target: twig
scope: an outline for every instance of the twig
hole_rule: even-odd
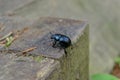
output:
[[[9,33],[1,38],[0,37],[0,41],[4,40],[5,39],[13,34],[13,32],[9,32]]]
[[[28,52],[32,51],[38,47],[32,47],[27,49],[23,51],[22,50],[22,54],[26,54]]]

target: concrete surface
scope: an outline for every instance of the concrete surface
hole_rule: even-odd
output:
[[[89,48],[88,37],[89,31],[88,33],[87,23],[84,21],[60,18],[44,17],[34,20],[18,17],[13,17],[3,16],[5,17],[0,17],[0,24],[2,24],[0,27],[5,29],[0,30],[1,35],[1,38],[10,32],[14,33],[10,36],[18,36],[16,40],[8,47],[1,46],[4,48],[0,48],[0,67],[1,65],[0,72],[0,80],[34,80],[59,80],[63,80],[70,79],[68,80],[77,79],[87,80],[89,78],[88,71],[89,73],[88,67],[89,57],[88,59],[89,53]],[[63,48],[61,51],[59,48],[53,48],[51,44],[51,41],[50,36],[51,36],[50,32],[55,33],[60,33],[69,36],[72,42],[73,46],[74,47],[71,46],[68,51],[67,49],[68,54],[70,53],[75,55],[68,55],[67,57],[63,56],[65,55]],[[32,47],[36,47],[33,51],[27,52],[26,53],[26,57],[23,52],[23,51]],[[52,75],[57,75],[55,76],[51,78]],[[79,38],[81,37],[79,36],[85,36],[83,37]],[[68,68],[68,64],[69,66],[71,68]],[[74,75],[70,77],[69,75]],[[77,40],[80,38],[80,41]],[[82,63],[84,60],[84,64]],[[75,60],[77,59],[78,61]],[[56,72],[58,73],[53,73]]]
[[[46,80],[44,79],[50,75],[48,74],[52,74],[50,72],[54,71],[52,70],[58,68],[59,62],[57,62],[53,60],[47,58],[41,61],[40,63],[34,60],[33,58],[29,57],[16,57],[13,53],[12,55],[10,54],[6,55],[0,54],[0,80]]]
[[[17,55],[19,52],[19,51],[23,51],[23,50],[31,47],[35,47],[38,49],[36,49],[30,53],[28,54],[41,55],[47,57],[53,58],[57,58],[57,59],[61,58],[64,54],[64,50],[61,50],[57,48],[53,48],[52,46],[52,42],[50,38],[51,36],[51,35],[56,33],[60,33],[68,36],[73,41],[71,42],[76,42],[79,34],[79,37],[82,33],[86,25],[86,23],[85,21],[81,21],[65,19],[59,18],[60,19],[56,18],[52,18],[48,17],[49,18],[41,18],[35,21],[29,21],[31,20],[26,21],[24,20],[20,20],[16,18],[15,19],[0,18],[1,22],[2,25],[4,23],[5,28],[4,31],[1,31],[1,36],[3,36],[8,33],[12,31],[13,33],[14,31],[14,35],[19,31],[20,31],[22,32],[19,38],[15,41],[14,42],[15,45],[12,45],[8,48],[11,50],[17,50],[18,52],[18,53],[16,52]],[[23,33],[22,31],[25,29],[26,28],[28,29],[24,32]],[[52,34],[50,34],[51,32]],[[15,20],[16,19],[18,20]]]

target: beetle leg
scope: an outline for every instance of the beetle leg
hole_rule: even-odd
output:
[[[54,41],[52,47],[55,47],[56,41]]]
[[[57,47],[57,43],[59,42],[55,41],[54,40],[52,47],[56,48]]]
[[[64,49],[65,57],[69,56],[68,55],[66,49]]]

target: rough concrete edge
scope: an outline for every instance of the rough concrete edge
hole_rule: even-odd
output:
[[[49,62],[43,66],[36,74],[37,78],[34,80],[46,80],[49,76],[50,74],[51,76],[52,71],[53,73],[55,69],[57,69],[60,64],[59,61],[57,61],[53,59],[45,58],[45,59],[41,61],[41,64],[45,62]]]
[[[75,35],[77,36],[74,36],[74,40],[72,41],[74,45],[75,42],[76,43],[79,38],[83,35],[84,31],[86,28],[87,26],[88,28],[87,24],[88,26],[88,22],[87,21],[83,21],[83,23],[82,23],[84,27],[80,30],[82,31],[77,31],[79,32]]]

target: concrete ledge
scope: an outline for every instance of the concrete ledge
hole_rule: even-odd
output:
[[[7,50],[3,48],[0,49],[1,59],[0,67],[1,66],[6,66],[2,68],[1,69],[1,73],[2,75],[0,77],[2,80],[4,79],[9,80],[27,80],[25,79],[32,80],[47,80],[45,79],[52,80],[59,80],[57,79],[68,80],[76,79],[87,80],[88,78],[88,59],[89,54],[88,35],[88,28],[86,28],[87,25],[85,21],[72,20],[60,18],[55,18],[47,17],[38,19],[34,21],[20,18],[18,17],[0,17],[0,23],[4,28],[0,33],[2,37],[12,31],[13,32],[13,36],[17,34],[15,33],[19,34],[19,36],[11,45]],[[62,55],[64,55],[64,51],[63,50],[59,51],[59,49],[53,48],[50,44],[50,32],[55,33],[61,33],[70,37],[72,41],[73,45],[73,47],[71,47],[67,50],[68,54],[70,53],[67,58]],[[22,55],[18,57],[16,55],[20,54],[26,49],[30,48],[32,47],[37,47],[32,51],[26,53],[30,55],[25,57]],[[79,41],[80,36],[83,36],[81,40]],[[73,78],[69,77],[70,74],[71,76],[74,75]],[[84,64],[82,63],[84,60]],[[71,53],[72,50],[72,55]],[[38,57],[39,57],[41,58],[37,58]],[[65,75],[62,74],[64,73]],[[50,77],[53,76],[55,77]],[[22,60],[21,58],[22,56]],[[9,79],[8,77],[9,75]]]
[[[31,21],[29,22],[25,21],[25,20],[21,22],[22,21],[18,19],[17,21],[9,20],[9,21],[4,23],[6,27],[5,31],[1,33],[4,34],[12,31],[15,32],[22,30],[21,31],[25,29],[26,28],[27,28],[26,32],[22,33],[19,39],[14,42],[14,44],[20,44],[18,45],[11,45],[10,48],[12,50],[16,50],[21,51],[27,48],[32,47],[37,47],[37,49],[36,49],[29,54],[40,55],[42,55],[46,57],[56,58],[58,59],[64,55],[64,51],[62,50],[60,51],[59,49],[55,48],[54,48],[50,45],[51,43],[50,35],[51,36],[50,32],[53,33],[61,33],[65,35],[69,36],[72,41],[72,42],[76,42],[79,37],[82,33],[85,28],[84,26],[86,26],[86,22],[82,21],[73,20],[58,18],[41,18],[36,21],[32,22]],[[28,24],[29,23],[31,24]]]

